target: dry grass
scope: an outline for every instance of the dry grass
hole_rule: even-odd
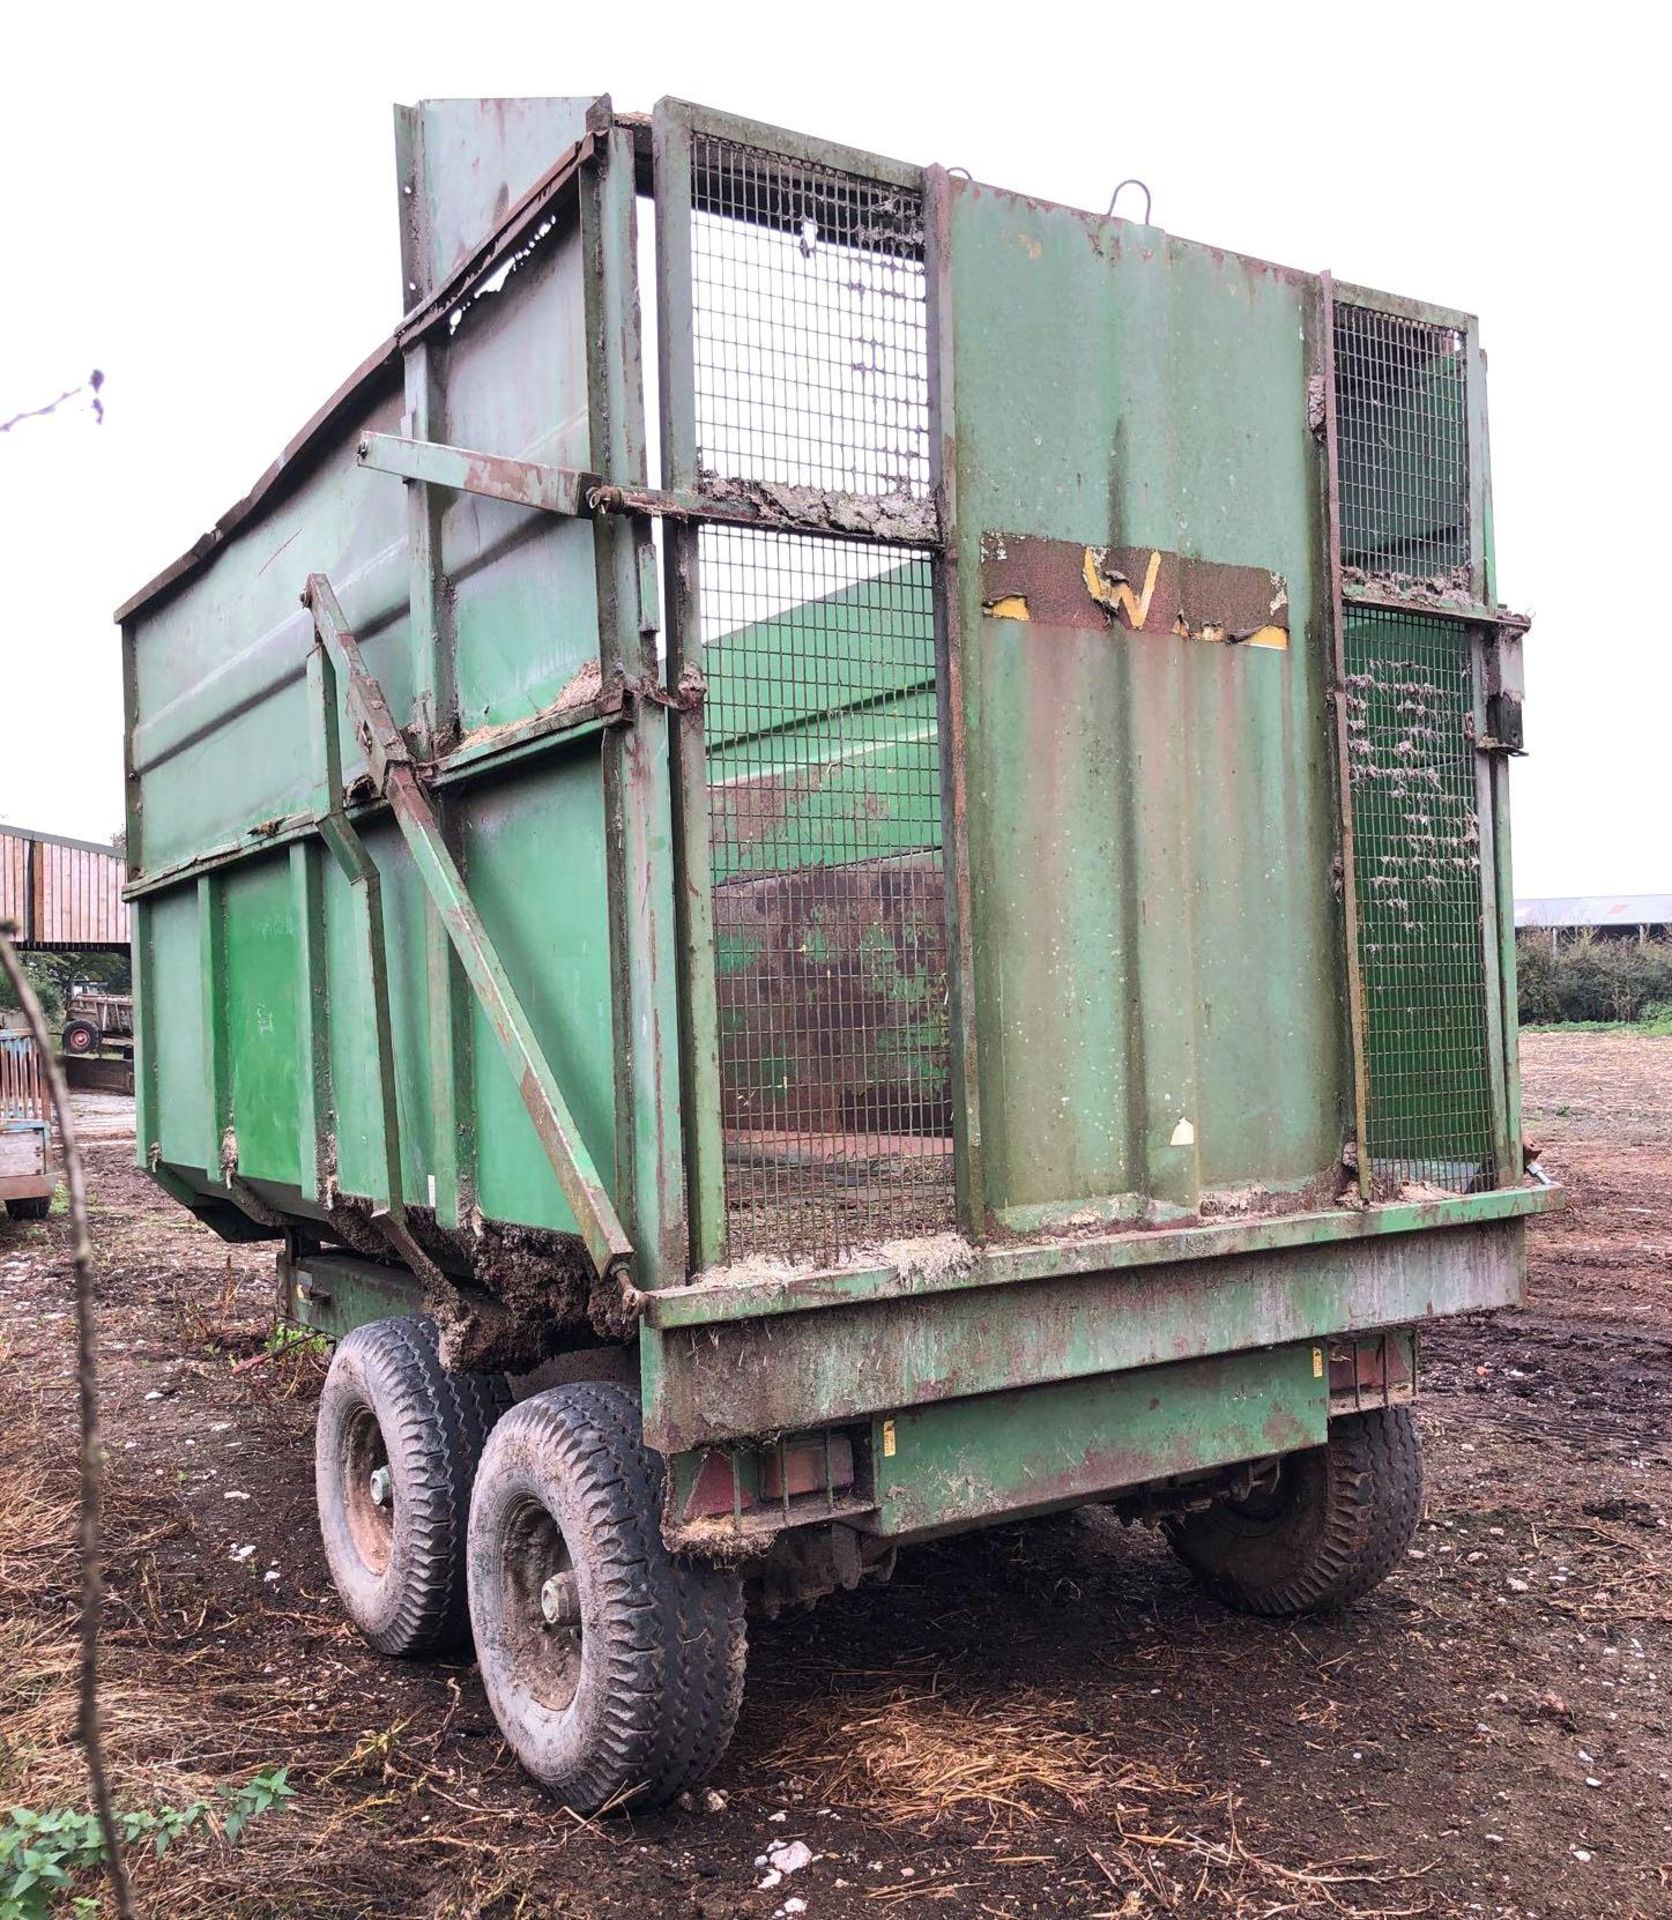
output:
[[[834,1714],[823,1702],[786,1741],[779,1764],[819,1779],[819,1797],[878,1817],[930,1828],[952,1817],[973,1813],[998,1826],[1066,1810],[1083,1813],[1094,1796],[1110,1786],[1140,1786],[1136,1779],[1111,1775],[1100,1739],[1073,1729],[1070,1703],[1022,1691],[986,1698],[916,1692],[904,1688],[845,1699]]]
[[[73,1472],[46,1469],[40,1407],[13,1355],[0,1349],[0,1404],[9,1410],[0,1423],[0,1484],[6,1488],[5,1526],[0,1531],[0,1791],[14,1800],[24,1793],[36,1805],[84,1799],[84,1777],[79,1754],[71,1745],[75,1716],[76,1658],[74,1597],[79,1579],[75,1547],[77,1492]]]
[[[1107,1842],[1085,1849],[1086,1872],[1097,1874],[1110,1892],[1100,1920],[1191,1913],[1211,1891],[1217,1912],[1268,1920],[1280,1915],[1351,1913],[1360,1920],[1395,1920],[1433,1910],[1417,1886],[1429,1868],[1397,1868],[1372,1857],[1286,1864],[1252,1847],[1239,1825],[1236,1797],[1212,1795],[1201,1781],[1114,1754],[1106,1736],[1085,1730],[1074,1701],[1025,1690],[994,1694],[901,1690],[860,1693],[814,1704],[793,1724],[771,1762],[802,1778],[816,1799],[840,1806],[873,1824],[945,1841],[974,1819],[985,1831],[975,1848],[999,1865],[1063,1866],[1064,1830],[1091,1815],[1107,1834]],[[870,1889],[865,1898],[884,1907],[968,1902],[978,1884],[953,1873],[930,1873],[905,1884]]]
[[[77,1489],[68,1391],[34,1392],[22,1357],[0,1345],[0,1485],[6,1488],[6,1525],[0,1532],[0,1793],[4,1803],[46,1811],[89,1805],[85,1761],[76,1740],[79,1567],[76,1539]],[[171,1499],[137,1491],[114,1476],[108,1486],[105,1531],[110,1561],[132,1575],[107,1602],[100,1691],[119,1807],[152,1810],[208,1797],[290,1757],[292,1750],[259,1724],[263,1696],[200,1646],[186,1651],[183,1622],[162,1610],[154,1552],[181,1525]],[[191,1920],[243,1913],[341,1913],[341,1879],[320,1883],[316,1836],[300,1848],[301,1828],[281,1814],[269,1814],[234,1850],[215,1831],[195,1835],[160,1862],[142,1848],[131,1853],[136,1895],[144,1912]],[[77,1892],[97,1891],[84,1875]]]

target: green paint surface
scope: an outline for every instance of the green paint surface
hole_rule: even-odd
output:
[[[1147,1481],[1321,1444],[1327,1436],[1328,1381],[1314,1366],[1315,1346],[1307,1342],[1007,1392],[954,1399],[903,1413],[891,1421],[894,1453],[885,1456],[881,1419],[874,1423],[872,1449],[878,1506],[877,1531],[889,1536],[919,1535],[1061,1507]]]
[[[233,1124],[237,1135],[240,1171],[260,1167],[262,1178],[287,1184],[300,1183],[301,1171],[297,1117],[302,1059],[297,1037],[295,948],[298,936],[288,858],[276,855],[251,863],[227,878],[223,907],[227,931],[227,1032]]]
[[[643,1331],[646,1435],[667,1451],[763,1431],[793,1431],[952,1400],[1369,1328],[1419,1323],[1435,1316],[1517,1303],[1523,1286],[1523,1221],[1339,1239],[1335,1221],[1315,1222],[1314,1237],[1256,1250],[1168,1258],[1164,1235],[1140,1236],[1156,1248],[1154,1265],[1064,1270],[1073,1247],[991,1253],[972,1270],[973,1284],[941,1290],[880,1291],[857,1276],[851,1292],[834,1285],[819,1310],[763,1314],[741,1299],[734,1318]],[[1039,1267],[1002,1284],[981,1284],[982,1276],[1010,1258]],[[694,1289],[716,1313],[724,1310],[725,1288]]]
[[[1327,607],[1319,588],[1320,456],[1306,424],[1313,280],[1162,235],[956,182],[951,240],[957,498],[976,1010],[988,1203],[998,1214],[1126,1195],[1189,1207],[1206,1187],[1307,1181],[1336,1163],[1350,1096],[1342,1023],[1343,965],[1331,873],[1336,841],[1326,700]],[[1287,584],[1291,646],[1286,653],[983,614],[981,545],[1006,533],[1157,550],[1275,573]]]

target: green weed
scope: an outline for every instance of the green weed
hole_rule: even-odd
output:
[[[74,1892],[75,1875],[98,1867],[105,1858],[104,1840],[92,1811],[67,1807],[41,1811],[15,1806],[0,1819],[0,1920],[47,1920],[55,1911],[80,1916],[97,1914],[97,1900]],[[283,1767],[258,1774],[239,1787],[224,1789],[217,1802],[201,1797],[179,1806],[117,1812],[116,1823],[125,1846],[150,1846],[158,1859],[187,1838],[217,1826],[229,1844],[236,1844],[250,1821],[286,1802],[295,1795]]]

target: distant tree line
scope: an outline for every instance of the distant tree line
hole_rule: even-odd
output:
[[[1553,945],[1546,930],[1524,930],[1516,936],[1519,1016],[1522,1023],[1672,1021],[1672,939],[1601,938],[1587,930]]]

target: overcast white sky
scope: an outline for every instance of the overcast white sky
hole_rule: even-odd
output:
[[[0,550],[5,560],[0,723],[0,820],[105,839],[121,822],[121,698],[113,607],[199,535],[399,316],[390,103],[428,96],[611,92],[620,108],[647,108],[666,92],[1099,210],[1116,179],[1136,172],[1154,188],[1156,223],[1193,238],[1479,312],[1489,353],[1500,591],[1537,618],[1527,645],[1531,757],[1516,764],[1514,852],[1518,893],[1672,890],[1672,783],[1667,773],[1672,654],[1654,592],[1665,543],[1672,422],[1664,357],[1665,31],[1657,9],[1307,6],[1019,7],[1009,26],[988,8],[459,5],[172,7],[55,6],[7,24],[0,118],[0,419],[105,369],[105,425],[77,407],[0,436]]]

